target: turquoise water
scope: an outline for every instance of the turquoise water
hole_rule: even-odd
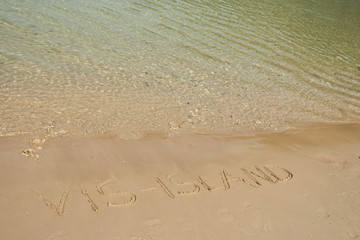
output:
[[[360,0],[301,0],[206,1],[134,0],[122,1],[100,0],[61,1],[25,0],[0,0],[0,135],[35,134],[73,134],[114,135],[128,137],[139,136],[151,132],[170,134],[180,132],[235,132],[250,129],[282,130],[306,122],[358,122],[360,118]]]

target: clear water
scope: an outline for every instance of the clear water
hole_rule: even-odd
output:
[[[358,122],[360,118],[360,1],[356,0],[185,0],[181,1],[169,0],[80,0],[76,1],[14,0],[0,0],[0,136],[23,134],[73,134],[114,135],[126,137],[140,136],[149,132],[170,134],[174,132],[235,132],[250,129],[282,130],[304,122]]]

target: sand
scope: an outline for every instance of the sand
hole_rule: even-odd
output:
[[[129,239],[133,240],[148,239],[360,239],[360,124],[322,125],[296,129],[280,133],[255,133],[238,136],[205,134],[164,137],[156,134],[136,140],[129,140],[112,137],[90,137],[72,136],[51,138],[9,137],[0,138],[0,172],[1,194],[0,239]]]

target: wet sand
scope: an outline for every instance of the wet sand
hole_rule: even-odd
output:
[[[136,140],[129,140],[111,137],[54,137],[50,138],[0,137],[0,181],[2,188],[0,199],[2,207],[0,221],[0,235],[3,239],[228,239],[360,239],[360,189],[360,124],[325,125],[315,126],[278,133],[244,134],[240,136],[206,134],[165,137],[156,134]]]

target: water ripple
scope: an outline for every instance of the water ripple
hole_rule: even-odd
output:
[[[360,2],[356,0],[271,1],[199,0],[157,0],[128,0],[124,1],[104,0],[54,1],[36,0],[3,0],[0,4],[0,88],[0,110],[3,122],[0,133],[13,132],[29,132],[41,129],[46,122],[56,122],[61,127],[88,133],[124,133],[133,134],[148,129],[168,130],[168,122],[177,122],[184,129],[234,131],[243,128],[282,129],[298,122],[315,121],[360,121]]]

